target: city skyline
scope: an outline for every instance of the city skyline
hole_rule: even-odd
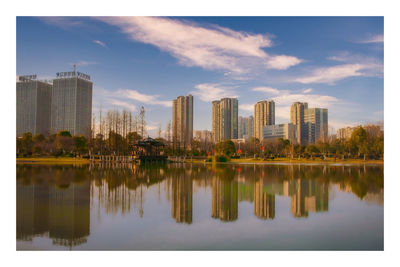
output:
[[[40,79],[53,78],[54,69],[72,69],[72,64],[76,64],[80,70],[91,75],[93,83],[93,112],[103,109],[126,108],[137,113],[141,105],[145,106],[149,134],[154,137],[160,122],[163,129],[172,118],[170,111],[173,99],[180,95],[192,94],[194,98],[194,130],[211,129],[211,102],[225,97],[236,97],[239,101],[239,117],[253,115],[254,104],[263,99],[274,100],[276,104],[276,124],[289,122],[291,104],[296,101],[308,102],[310,106],[330,109],[329,126],[334,128],[334,134],[339,128],[383,120],[383,17],[298,17],[181,17],[177,18],[111,17],[104,18],[84,17],[17,17],[17,75],[37,73]],[[166,27],[165,33],[153,30],[149,24]],[[297,32],[292,29],[293,25],[298,25]]]

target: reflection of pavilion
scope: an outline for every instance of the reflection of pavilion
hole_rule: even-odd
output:
[[[235,180],[227,178],[221,177],[213,177],[212,182],[212,218],[218,218],[223,221],[233,221],[237,219],[238,215],[238,184]]]
[[[189,175],[182,174],[172,178],[172,206],[171,210],[172,216],[178,223],[184,222],[189,224],[192,223],[192,208],[193,188],[192,177]]]
[[[275,194],[270,194],[267,192],[265,192],[264,187],[263,180],[262,178],[258,180],[257,180],[254,185],[254,214],[258,217],[264,219],[274,219],[275,215]]]
[[[319,183],[315,180],[305,179],[299,179],[293,180],[285,181],[284,187],[284,191],[287,195],[291,196],[291,210],[294,217],[308,217],[308,212],[319,212],[328,211],[329,199],[329,189],[328,184],[324,183],[323,184]]]
[[[72,247],[86,242],[86,238],[90,233],[90,191],[89,180],[78,184],[71,184],[66,188],[58,188],[54,186],[42,185],[27,185],[17,184],[17,239],[22,240],[31,240],[33,236],[48,234],[55,244]]]

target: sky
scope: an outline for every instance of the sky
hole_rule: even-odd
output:
[[[309,107],[328,108],[329,130],[333,133],[339,128],[383,121],[383,46],[383,17],[17,17],[17,75],[37,74],[39,79],[53,79],[57,72],[72,71],[73,64],[77,64],[77,70],[90,75],[93,83],[93,111],[98,119],[98,110],[126,109],[136,114],[144,105],[149,134],[155,137],[158,127],[165,129],[167,124],[172,118],[172,100],[181,95],[193,94],[194,98],[194,130],[211,129],[211,101],[227,97],[237,97],[239,101],[239,116],[253,116],[255,102],[274,99],[276,108],[276,124],[290,122],[290,105],[295,101],[308,102]]]

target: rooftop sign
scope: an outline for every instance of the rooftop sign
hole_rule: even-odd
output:
[[[71,71],[73,72],[57,72],[56,75],[57,78],[64,78],[75,77],[82,78],[88,80],[90,80],[90,76],[86,74],[79,72]]]
[[[36,80],[37,76],[36,74],[34,75],[29,75],[19,76],[19,81],[25,81]]]

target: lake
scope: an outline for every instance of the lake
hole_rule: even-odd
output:
[[[17,250],[384,250],[384,188],[383,165],[346,165],[274,164],[267,165],[245,164],[228,164],[212,165],[175,163],[177,164],[154,165],[66,165],[17,164],[16,188],[17,192]]]

